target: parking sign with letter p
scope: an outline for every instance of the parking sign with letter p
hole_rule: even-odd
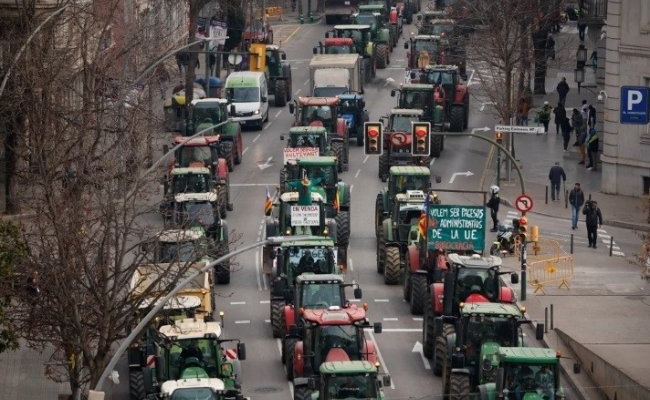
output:
[[[648,124],[650,121],[650,103],[649,99],[650,95],[650,88],[645,87],[623,86],[621,89],[620,122],[624,124]]]

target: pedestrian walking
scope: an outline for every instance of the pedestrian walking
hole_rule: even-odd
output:
[[[493,227],[490,232],[497,232],[498,228],[498,214],[500,202],[499,193],[500,190],[498,186],[492,185],[490,188],[491,196],[486,205],[490,209],[490,213],[493,223]]]
[[[566,81],[566,77],[563,77],[556,87],[556,91],[558,92],[559,98],[559,103],[561,103],[564,107],[565,105],[567,95],[570,90],[570,89],[567,82]]]
[[[576,135],[576,141],[573,145],[579,147],[580,156],[580,160],[578,164],[585,164],[586,158],[586,151],[585,144],[586,136],[583,117],[579,111],[574,107],[572,117],[572,125]]]
[[[588,114],[588,118],[587,123],[588,121],[588,127],[593,128],[591,127],[595,128],[596,124],[596,110],[594,106],[590,104],[589,107]]]
[[[517,124],[520,125],[524,126],[528,126],[528,113],[529,115],[530,106],[527,100],[523,97],[519,100],[518,114],[517,117]]]
[[[571,133],[572,129],[571,124],[569,118],[565,117],[563,123],[561,124],[561,128],[563,139],[563,151],[566,152],[568,151],[568,147],[570,140]]]
[[[594,73],[597,69],[598,63],[598,54],[596,49],[594,49],[591,54],[590,57],[590,61],[591,65],[594,70]]]
[[[559,135],[562,126],[565,122],[566,118],[566,110],[563,105],[563,104],[558,102],[558,104],[553,110],[555,126],[556,126],[556,135]]]
[[[539,122],[543,124],[544,128],[544,133],[548,134],[548,128],[549,126],[552,109],[548,101],[544,101],[544,105],[543,106],[538,112],[538,118]]]
[[[569,202],[571,206],[571,225],[573,231],[578,228],[579,211],[584,203],[584,193],[581,188],[580,183],[576,182],[573,188],[569,194]]]
[[[547,58],[551,58],[551,60],[555,60],[555,41],[552,35],[549,33],[546,43],[546,54]]]
[[[585,218],[589,247],[596,249],[597,247],[597,231],[598,227],[602,225],[602,214],[595,200],[588,200],[585,204],[583,209],[583,213],[586,217]]]
[[[560,190],[560,184],[566,181],[566,175],[564,169],[561,167],[559,162],[555,162],[555,165],[550,169],[549,174],[549,179],[551,183],[551,197],[552,201],[560,201],[560,196],[559,194]]]
[[[580,20],[579,20],[577,24],[577,25],[579,36],[580,41],[584,41],[585,39],[585,33],[587,26],[585,23]]]
[[[589,163],[586,168],[594,171],[597,169],[597,165],[599,146],[599,139],[595,128],[589,128],[589,135],[587,139],[587,143],[586,143],[588,155]]]

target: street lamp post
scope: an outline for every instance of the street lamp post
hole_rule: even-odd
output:
[[[581,84],[584,82],[585,77],[585,73],[584,69],[586,64],[587,56],[587,50],[584,44],[580,44],[576,52],[576,68],[574,71],[574,79],[578,86],[578,93],[580,93]]]
[[[105,368],[89,398],[90,399],[103,399],[104,395],[103,388],[104,382],[116,366],[119,359],[139,334],[149,323],[153,318],[168,302],[175,295],[186,286],[192,282],[199,276],[207,271],[237,255],[261,246],[269,244],[273,245],[282,243],[288,241],[303,241],[312,239],[313,237],[309,235],[298,235],[296,236],[284,236],[272,237],[243,247],[227,254],[207,264],[182,281],[165,296],[157,302],[153,308],[148,312],[138,324],[122,342]]]

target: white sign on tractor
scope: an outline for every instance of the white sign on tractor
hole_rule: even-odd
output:
[[[306,158],[315,157],[319,156],[319,147],[301,147],[299,148],[284,148],[283,152],[284,158],[284,164],[287,164],[288,162]]]
[[[318,205],[310,205],[306,206],[296,205],[291,205],[291,226],[320,226],[320,210]]]

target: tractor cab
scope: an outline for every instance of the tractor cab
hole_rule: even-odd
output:
[[[151,251],[153,255],[152,263],[185,263],[197,261],[203,259],[207,251],[207,239],[202,230],[168,229],[160,233],[153,242],[143,243],[143,251],[147,252]]]
[[[326,155],[328,146],[327,139],[327,131],[324,127],[314,126],[299,126],[290,128],[287,143],[287,148],[318,148],[318,155]],[[284,136],[281,136],[281,140],[284,140]]]
[[[459,83],[459,78],[458,67],[453,65],[432,65],[420,71],[419,79],[421,83],[442,86],[446,98],[448,102],[452,101],[454,98],[456,88]]]
[[[371,41],[371,26],[368,24],[352,24],[348,25],[335,25],[333,30],[325,34],[327,39],[328,37],[343,38],[351,38],[356,49],[354,53],[361,55],[373,54],[368,52],[367,46]]]
[[[352,54],[356,53],[354,45],[354,42],[352,38],[326,38],[324,41],[319,43],[319,45],[313,48],[313,54]]]
[[[221,131],[219,128],[215,129],[214,126],[227,120],[228,116],[227,105],[227,100],[218,98],[212,98],[208,99],[196,99],[191,102],[189,110],[190,114],[190,121],[191,125],[186,128],[186,135],[190,136],[198,132],[206,130],[205,136],[213,135]]]

